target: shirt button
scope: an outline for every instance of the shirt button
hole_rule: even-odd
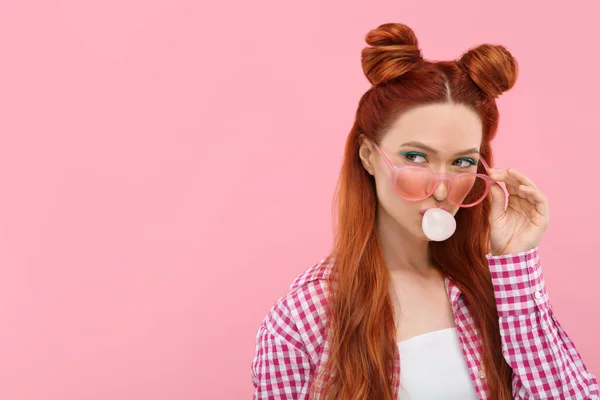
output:
[[[540,298],[541,300],[542,295],[540,291],[536,291],[535,294],[535,298],[539,300]]]
[[[528,263],[529,266],[533,268],[534,266],[535,268],[535,261],[533,260],[529,260]]]
[[[482,379],[486,378],[485,377],[485,371],[482,369],[480,369],[479,372],[479,377]]]

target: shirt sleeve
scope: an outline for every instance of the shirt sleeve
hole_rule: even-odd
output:
[[[269,315],[261,325],[256,336],[256,346],[251,368],[253,385],[255,389],[253,400],[274,399],[308,399],[312,366],[310,358],[298,340],[299,335],[294,330],[294,326],[288,310],[280,305],[276,305]]]
[[[546,290],[539,258],[538,247],[529,251],[505,256],[487,256],[498,309],[503,355],[513,370],[513,398],[518,399],[556,399],[560,398],[577,399],[600,399],[597,380],[587,369],[575,346],[555,316]]]

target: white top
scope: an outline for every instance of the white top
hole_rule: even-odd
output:
[[[400,357],[400,400],[477,400],[477,396],[461,347],[456,328],[449,328],[420,335],[398,342]]]

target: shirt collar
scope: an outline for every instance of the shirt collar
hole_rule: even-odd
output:
[[[445,278],[445,282],[446,290],[448,297],[453,307],[455,307],[462,293],[460,289],[448,278]]]

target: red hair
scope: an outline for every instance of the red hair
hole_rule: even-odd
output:
[[[517,62],[503,46],[484,44],[471,49],[458,60],[431,62],[423,59],[413,31],[403,24],[383,24],[366,35],[368,46],[362,50],[362,65],[366,76],[373,85],[360,99],[354,124],[348,136],[334,204],[337,210],[334,247],[332,253],[334,264],[331,276],[328,307],[329,358],[314,381],[325,382],[312,388],[313,397],[344,399],[366,399],[391,400],[395,398],[393,375],[398,350],[393,309],[389,291],[390,279],[376,230],[377,202],[374,179],[362,166],[358,154],[362,135],[378,143],[394,120],[409,108],[432,103],[452,103],[467,105],[480,116],[483,124],[481,156],[493,166],[490,142],[496,134],[499,116],[495,98],[515,84],[517,73]],[[457,215],[457,232],[443,243],[430,242],[430,250],[436,267],[459,287],[463,294],[482,341],[482,358],[491,399],[512,399],[511,388],[512,370],[503,358],[496,305],[490,274],[485,256],[489,251],[489,215],[491,204],[489,198],[475,207],[460,209]]]

